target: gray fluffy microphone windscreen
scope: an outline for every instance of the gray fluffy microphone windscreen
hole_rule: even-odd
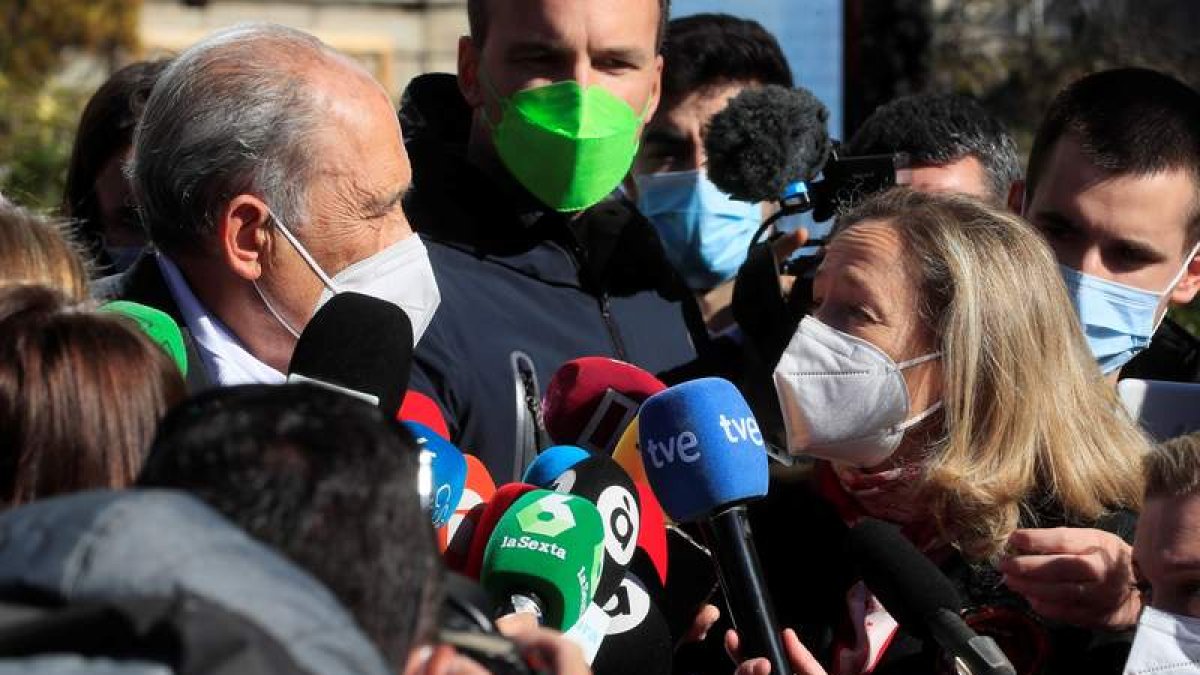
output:
[[[716,186],[736,199],[753,203],[779,200],[789,185],[798,181],[811,181],[818,175],[830,155],[832,144],[827,128],[829,111],[811,92],[802,88],[792,89],[776,85],[746,88],[731,100],[726,108],[713,117],[705,137],[708,175]]]

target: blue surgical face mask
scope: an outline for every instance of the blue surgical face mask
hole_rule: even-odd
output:
[[[1187,270],[1188,265],[1200,246],[1199,244],[1185,258],[1185,262],[1166,288],[1159,292],[1148,291],[1092,276],[1060,264],[1061,272],[1092,352],[1103,373],[1107,375],[1119,369],[1148,346],[1163,317],[1158,312],[1163,297],[1171,292]]]
[[[635,179],[638,189],[638,207],[658,231],[668,260],[691,289],[701,291],[710,289],[733,277],[744,261],[750,241],[762,222],[761,205],[735,200],[722,192],[711,182],[702,170],[637,175]]]

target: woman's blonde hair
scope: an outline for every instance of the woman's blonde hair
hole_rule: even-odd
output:
[[[839,219],[838,232],[864,221],[884,221],[899,231],[908,263],[918,282],[922,319],[932,329],[942,351],[943,430],[930,450],[923,498],[928,501],[939,526],[969,557],[982,558],[998,553],[1024,514],[1029,524],[1040,514],[1052,514],[1071,524],[1089,524],[1110,509],[1141,506],[1141,459],[1150,447],[1106,383],[1084,339],[1051,250],[1034,229],[1017,216],[964,196],[932,195],[898,187],[863,204]]]
[[[89,298],[89,266],[80,248],[70,236],[66,224],[40,216],[12,204],[0,203],[0,287],[13,285],[36,284],[56,289],[73,302],[82,302]]]

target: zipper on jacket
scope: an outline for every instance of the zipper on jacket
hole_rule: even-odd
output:
[[[600,305],[601,315],[608,331],[613,344],[617,359],[623,361],[629,361],[626,353],[626,349],[618,327],[612,316],[608,294],[602,291],[598,295],[598,301]]]

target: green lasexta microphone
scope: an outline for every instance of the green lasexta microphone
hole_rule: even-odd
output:
[[[481,80],[500,105],[502,119],[496,124],[486,120],[492,128],[494,145],[501,160],[513,176],[539,200],[558,211],[571,212],[585,209],[597,203],[613,191],[628,173],[638,149],[640,126],[650,101],[640,115],[623,100],[598,85],[586,87],[569,80],[519,91],[508,97],[499,97],[488,75],[481,69]]]
[[[139,303],[128,301],[113,301],[100,306],[101,310],[121,314],[134,320],[142,331],[154,342],[164,349],[178,366],[182,374],[186,377],[188,370],[188,361],[182,334],[177,324],[169,315],[159,310]]]
[[[545,490],[533,490],[516,500],[498,521],[485,550],[479,581],[501,608],[528,611],[538,616],[540,624],[565,632],[578,622],[593,600],[603,563],[604,527],[600,513],[595,505],[582,497]]]

